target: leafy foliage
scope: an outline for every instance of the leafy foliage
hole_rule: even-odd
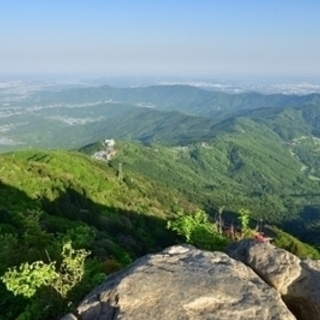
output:
[[[250,228],[250,211],[247,209],[241,208],[239,212],[239,218],[241,230],[240,232],[241,236],[241,238],[253,238],[256,233],[256,231]]]
[[[17,268],[11,268],[0,278],[7,286],[8,290],[12,291],[15,295],[20,294],[28,298],[32,297],[41,286],[52,286],[60,295],[65,300],[69,291],[82,280],[84,272],[84,262],[86,258],[90,253],[82,249],[78,250],[73,249],[70,241],[69,243],[64,244],[61,253],[63,260],[58,272],[56,269],[56,262],[51,262],[46,264],[42,261],[36,261],[30,264],[28,262],[22,264]]]
[[[12,291],[16,295],[20,294],[28,298],[32,297],[40,287],[52,285],[54,281],[59,277],[55,270],[55,263],[46,264],[42,261],[37,261],[31,264],[27,263],[22,264],[17,268],[15,267],[8,270],[1,279],[6,285],[8,290]]]
[[[100,163],[76,152],[50,151],[28,151],[9,154],[1,156],[0,209],[0,275],[4,275],[6,271],[20,265],[24,273],[22,279],[33,276],[30,267],[38,261],[39,265],[33,268],[39,273],[34,287],[24,287],[25,297],[13,295],[0,283],[0,309],[6,320],[16,319],[33,320],[59,317],[73,306],[110,273],[116,271],[132,262],[135,258],[149,252],[155,252],[174,243],[179,239],[209,250],[222,250],[229,242],[218,231],[217,225],[203,211],[193,209],[197,206],[193,202],[207,206],[205,198],[219,202],[219,190],[206,187],[210,178],[208,171],[217,166],[216,177],[216,186],[220,185],[226,192],[234,192],[238,196],[228,206],[241,203],[241,193],[236,188],[239,182],[230,182],[235,189],[232,191],[222,177],[224,157],[222,153],[213,153],[212,145],[196,145],[177,150],[158,146],[145,147],[134,143],[118,143],[118,157],[109,164]],[[67,261],[73,261],[74,253],[84,249],[82,259],[87,251],[93,252],[84,262],[78,261],[78,269]],[[124,179],[121,183],[117,178],[117,161],[123,160]],[[60,257],[64,245],[71,241],[75,249],[66,248],[64,254],[67,258]],[[18,274],[20,269],[16,269],[15,277],[15,288],[20,287]],[[52,286],[40,285],[49,276]],[[52,275],[49,267],[52,261],[55,262]],[[172,220],[168,225],[170,230],[165,228],[167,219]],[[216,152],[223,145],[216,144]],[[233,171],[232,180],[238,179]]]
[[[250,211],[242,208],[239,212],[239,218],[241,226],[241,230],[244,234],[249,228],[250,218]]]
[[[67,293],[76,285],[80,282],[84,274],[84,264],[86,257],[91,253],[83,249],[77,250],[72,248],[71,242],[67,242],[67,243],[63,245],[62,254],[63,260],[58,273],[58,277],[54,278],[52,284],[51,284],[61,296],[63,299],[67,298]]]
[[[196,212],[190,215],[180,212],[177,219],[172,221],[168,221],[167,228],[176,232],[180,236],[188,243],[192,244],[202,249],[209,250],[221,250],[225,248],[229,241],[219,233],[216,224],[209,220],[208,216],[205,212],[201,210],[197,210]]]

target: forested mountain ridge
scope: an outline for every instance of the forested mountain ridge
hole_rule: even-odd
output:
[[[234,119],[241,117],[249,118],[267,125],[273,125],[279,134],[283,134],[283,138],[288,140],[299,136],[290,135],[285,137],[289,128],[291,132],[297,126],[296,132],[301,135],[306,132],[319,136],[319,94],[312,94],[304,96],[277,94],[269,95],[254,93],[230,94],[222,92],[214,92],[188,86],[162,86],[131,88],[113,88],[108,86],[65,90],[50,92],[46,91],[33,93],[21,101],[8,102],[5,106],[0,106],[0,152],[31,147],[42,148],[77,148],[109,136],[122,139],[138,140],[144,143],[156,142],[168,145],[178,145],[206,141],[214,137]]]
[[[72,89],[58,92],[38,94],[30,97],[39,104],[44,103],[84,103],[111,100],[117,102],[125,103],[143,106],[156,107],[161,110],[172,111],[179,111],[194,114],[210,116],[219,111],[263,108],[266,107],[292,107],[304,105],[317,105],[320,101],[320,94],[311,94],[303,96],[279,94],[272,94],[268,95],[257,93],[249,93],[231,94],[222,92],[210,91],[186,85],[159,85],[157,86],[130,88],[116,88],[108,86],[94,87],[90,88]]]
[[[96,106],[92,108],[108,115],[110,119],[76,125],[65,125],[60,122],[56,123],[48,118],[43,121],[38,117],[27,124],[18,126],[5,135],[14,139],[18,137],[28,140],[31,146],[37,146],[43,148],[61,147],[68,148],[75,148],[109,137],[131,140],[138,140],[144,143],[150,143],[155,142],[167,145],[185,145],[202,141],[209,141],[218,135],[227,131],[231,132],[236,130],[234,123],[243,119],[250,119],[258,124],[262,124],[276,132],[285,142],[289,142],[304,135],[320,136],[319,125],[320,105],[291,108],[263,108],[247,111],[243,111],[238,114],[223,120],[200,116],[188,115],[177,111],[167,112],[149,108],[135,108],[128,106],[112,104]],[[10,146],[14,148],[26,148],[25,144]]]

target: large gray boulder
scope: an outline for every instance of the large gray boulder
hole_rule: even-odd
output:
[[[268,243],[263,243],[250,240],[245,240],[233,244],[225,251],[233,258],[244,263],[251,268],[263,279],[280,293],[282,298],[289,308],[299,320],[320,320],[320,261],[300,260],[299,258],[287,251],[276,247]]]
[[[221,320],[291,320],[296,319],[282,301],[279,293],[269,286],[250,269],[242,263],[234,260],[222,252],[209,252],[199,250],[191,246],[184,245],[171,247],[159,253],[142,257],[129,267],[109,277],[104,283],[89,294],[78,307],[75,313],[67,315],[64,319],[98,320],[116,319],[127,320],[161,320],[165,319],[174,320],[196,320],[200,319]]]

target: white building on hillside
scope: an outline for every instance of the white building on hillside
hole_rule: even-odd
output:
[[[112,147],[116,144],[115,143],[114,139],[105,139],[105,141],[104,142],[106,147]]]

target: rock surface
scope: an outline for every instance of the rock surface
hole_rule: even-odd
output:
[[[244,263],[254,270],[259,276],[278,291],[289,308],[299,320],[320,320],[320,261],[302,260],[289,252],[267,243],[260,243],[250,240],[245,240],[233,244],[227,249],[227,253],[233,258]]]
[[[282,301],[279,293],[269,286],[250,269],[242,263],[234,260],[222,252],[210,252],[199,250],[191,246],[184,245],[171,247],[157,254],[145,256],[139,259],[129,267],[109,277],[104,283],[89,294],[78,307],[75,315],[69,314],[63,319],[100,320],[120,319],[125,320],[161,320],[165,319],[176,320],[198,319],[223,320],[294,320],[295,318]]]

